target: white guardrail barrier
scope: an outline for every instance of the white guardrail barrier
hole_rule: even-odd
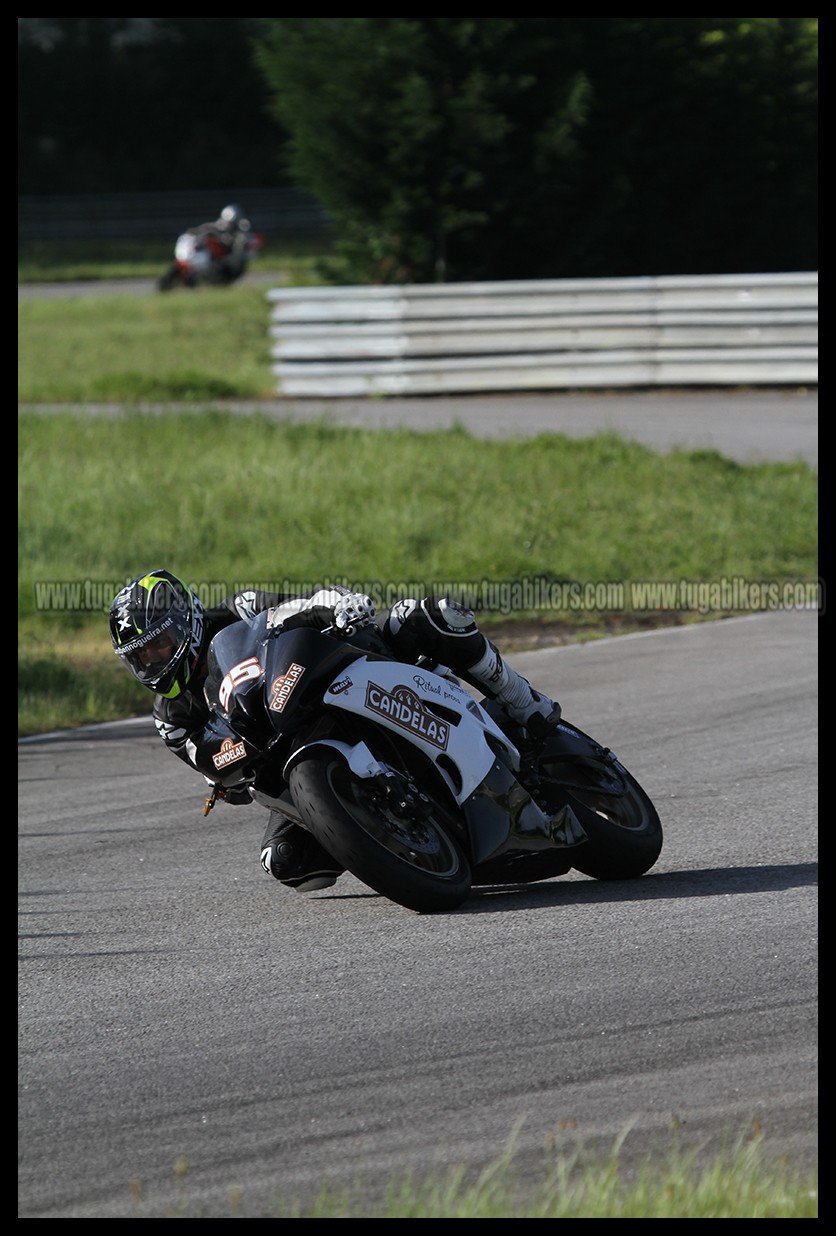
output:
[[[674,276],[342,287],[277,288],[269,290],[272,369],[280,396],[341,397],[657,386],[816,385],[818,381],[818,272],[705,276]]]

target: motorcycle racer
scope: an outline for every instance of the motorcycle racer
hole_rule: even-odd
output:
[[[196,237],[208,239],[216,250],[216,258],[225,281],[232,282],[240,277],[245,271],[251,225],[238,204],[229,204],[222,209],[218,218],[189,229]]]
[[[218,218],[190,228],[178,238],[175,248],[175,260],[158,280],[158,289],[165,292],[177,285],[195,287],[202,283],[230,285],[245,274],[249,260],[257,253],[263,238],[252,231],[251,224],[238,204],[229,204],[222,209]]]
[[[238,591],[214,607],[205,610],[195,590],[166,568],[135,577],[112,601],[109,619],[113,650],[140,684],[155,692],[152,714],[159,736],[171,752],[204,776],[219,797],[233,805],[251,804],[258,781],[220,777],[212,755],[217,755],[218,741],[203,690],[207,674],[207,652],[214,635],[232,623],[249,621],[267,609],[271,629],[306,626],[321,630],[332,626],[348,635],[374,624],[390,654],[409,665],[429,662],[449,669],[503,706],[510,718],[536,739],[545,737],[560,721],[560,707],[507,665],[494,645],[480,631],[471,610],[446,597],[405,598],[378,616],[370,597],[341,586],[317,588],[300,596],[249,589]],[[272,808],[260,850],[262,868],[283,884],[302,893],[331,887],[343,870],[307,830]]]

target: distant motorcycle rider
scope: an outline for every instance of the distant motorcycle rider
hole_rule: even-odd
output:
[[[204,695],[209,643],[218,632],[233,623],[250,620],[267,609],[271,628],[361,628],[374,623],[391,654],[405,663],[429,662],[448,669],[502,705],[510,718],[536,738],[544,737],[559,724],[560,708],[504,662],[495,646],[479,630],[472,611],[448,598],[436,596],[402,600],[378,616],[369,596],[341,587],[324,587],[299,595],[250,590],[237,591],[216,607],[205,610],[195,590],[171,572],[161,568],[136,578],[118,593],[110,608],[110,632],[115,653],[140,683],[154,691],[153,717],[160,737],[174,754],[204,776],[226,802],[236,805],[252,802],[259,780],[220,779],[212,758],[218,752],[220,738],[212,725],[211,712]],[[283,884],[304,893],[330,887],[344,870],[306,830],[273,808],[261,846],[261,866]]]
[[[189,229],[193,235],[206,241],[212,250],[224,281],[233,282],[245,273],[251,229],[251,222],[245,217],[240,204],[229,204],[222,209],[218,218]]]

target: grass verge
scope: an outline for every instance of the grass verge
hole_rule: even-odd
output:
[[[800,1170],[786,1158],[776,1162],[765,1155],[762,1133],[752,1130],[709,1152],[700,1147],[685,1149],[673,1138],[669,1150],[628,1164],[621,1158],[622,1135],[608,1155],[553,1147],[544,1157],[541,1171],[529,1166],[522,1180],[512,1138],[503,1154],[479,1172],[460,1164],[440,1173],[393,1175],[379,1204],[368,1204],[369,1190],[361,1179],[354,1186],[324,1183],[310,1201],[292,1200],[277,1190],[273,1205],[250,1208],[245,1190],[230,1185],[225,1208],[211,1209],[189,1203],[189,1164],[181,1157],[174,1165],[174,1192],[180,1195],[174,1205],[161,1212],[145,1205],[142,1180],[134,1179],[130,1185],[134,1217],[225,1218],[544,1218],[548,1219],[613,1218],[765,1219],[818,1217],[818,1180],[816,1170]]]
[[[19,733],[30,733],[148,711],[149,698],[117,664],[110,647],[106,616],[113,597],[128,578],[164,565],[187,578],[209,607],[245,585],[296,594],[326,581],[369,592],[380,610],[402,597],[434,592],[451,593],[475,607],[486,630],[511,643],[552,642],[778,607],[816,598],[817,476],[804,464],[737,465],[710,451],[662,456],[609,434],[577,441],[557,435],[503,442],[477,440],[464,430],[380,432],[346,428],[327,422],[302,424],[196,406],[191,412],[131,412],[115,416],[19,413]]]

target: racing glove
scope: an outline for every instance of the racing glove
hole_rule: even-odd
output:
[[[334,624],[337,629],[349,635],[355,631],[371,624],[375,616],[376,611],[371,599],[367,594],[357,593],[348,593],[337,601],[334,607]]]

